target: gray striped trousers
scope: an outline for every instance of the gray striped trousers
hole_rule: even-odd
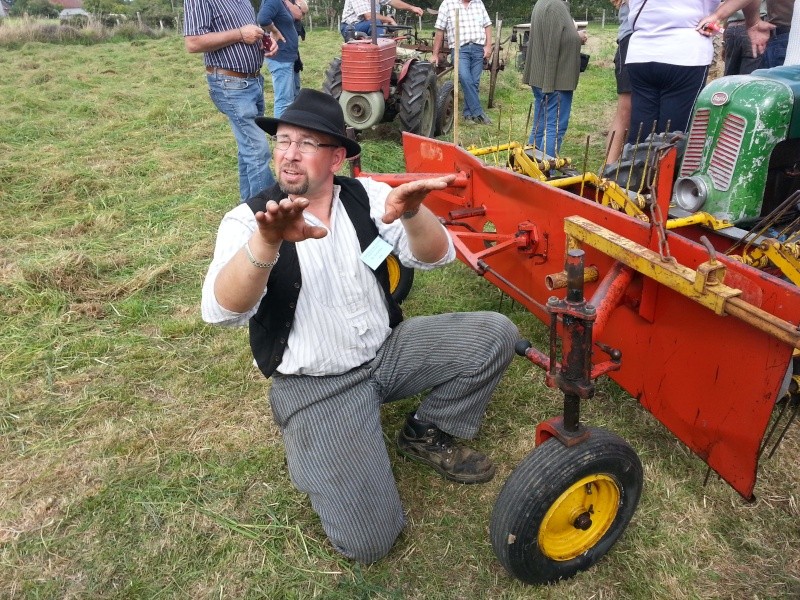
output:
[[[371,563],[387,555],[404,525],[404,514],[382,433],[379,413],[381,404],[429,391],[416,412],[420,419],[434,423],[445,432],[460,438],[471,438],[476,434],[494,389],[512,358],[519,335],[516,327],[506,316],[491,312],[475,312],[416,317],[404,321],[394,329],[372,361],[343,374],[330,376],[273,376],[270,401],[275,420],[282,430],[289,471],[293,484],[301,491],[307,493],[327,535],[337,551],[358,562]]]

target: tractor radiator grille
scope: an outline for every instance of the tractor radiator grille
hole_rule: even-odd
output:
[[[734,173],[746,126],[746,120],[738,115],[728,114],[725,119],[717,142],[713,150],[709,167],[709,174],[716,190],[725,191],[729,189]]]
[[[699,109],[695,114],[692,124],[688,140],[685,149],[680,176],[688,176],[700,168],[701,163],[705,138],[709,121],[709,109]]]

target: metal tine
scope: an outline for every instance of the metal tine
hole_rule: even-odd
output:
[[[647,147],[642,175],[637,193],[641,194],[647,180],[649,162],[652,150],[657,126],[657,122],[654,120],[651,130]]]
[[[776,429],[778,424],[781,420],[788,406],[789,402],[782,402],[781,409],[773,421],[768,432],[763,439],[756,458],[760,458],[764,450],[769,443],[770,440]]]
[[[725,252],[726,255],[729,255],[741,245],[745,244],[742,251],[743,255],[750,247],[755,239],[765,231],[768,227],[753,231],[753,229],[741,239],[732,244]],[[770,220],[768,224],[775,219],[782,215],[800,199],[800,189],[791,194],[777,207],[769,214]],[[775,217],[772,215],[778,215]]]
[[[617,167],[616,167],[614,180],[619,182],[619,173],[622,161],[621,159],[622,155],[622,153],[617,161]],[[628,139],[627,138],[629,131],[626,129],[624,132],[625,139]],[[626,194],[627,192],[627,187],[626,189]],[[624,147],[623,145],[623,149],[624,151]]]
[[[590,136],[587,135],[586,139],[583,164],[581,181],[580,196],[583,197],[584,187],[586,178],[588,157],[589,146]],[[597,195],[597,188],[596,193]]]
[[[767,457],[769,460],[773,455],[782,441],[789,428],[797,416],[800,405],[800,394],[797,395],[789,395],[789,399],[787,400],[786,405],[792,405],[792,409],[786,424]]]
[[[640,141],[643,127],[643,123],[640,122],[638,131],[635,140],[633,150],[631,155],[635,157]],[[632,160],[629,162],[631,162],[625,188],[626,194],[630,192],[630,185],[634,163],[636,161]]]
[[[608,159],[610,152],[611,147],[613,144],[615,139],[616,131],[612,131],[606,149],[603,162],[598,172],[598,177],[600,177],[603,172],[608,164]]]

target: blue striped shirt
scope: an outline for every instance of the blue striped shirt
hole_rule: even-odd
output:
[[[256,24],[255,10],[248,0],[184,0],[184,36],[195,36],[235,29],[251,24]],[[238,42],[215,51],[204,53],[204,61],[207,66],[213,66],[244,73],[253,73],[259,70],[263,61],[263,51],[259,44],[250,45],[242,42]]]

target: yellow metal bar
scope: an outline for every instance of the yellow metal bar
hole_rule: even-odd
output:
[[[731,315],[776,338],[796,348],[800,348],[800,331],[792,324],[736,297],[742,292],[721,283],[723,266],[715,262],[702,263],[696,271],[672,261],[664,261],[658,253],[647,248],[579,216],[565,218],[564,229],[568,236],[593,247],[644,275],[712,310],[719,315]]]
[[[565,231],[568,235],[586,243],[639,272],[688,297],[719,314],[724,314],[725,301],[729,298],[739,295],[741,291],[716,283],[704,286],[702,290],[695,289],[697,274],[694,270],[674,262],[662,260],[660,254],[581,217],[573,216],[565,219]]]
[[[692,225],[704,225],[716,230],[732,227],[733,223],[727,220],[718,219],[707,213],[699,212],[690,216],[670,219],[666,222],[666,228],[669,230]]]
[[[778,267],[784,275],[790,279],[794,284],[800,286],[800,261],[792,253],[787,251],[784,247],[778,240],[769,239],[762,242],[760,246],[770,261]]]

